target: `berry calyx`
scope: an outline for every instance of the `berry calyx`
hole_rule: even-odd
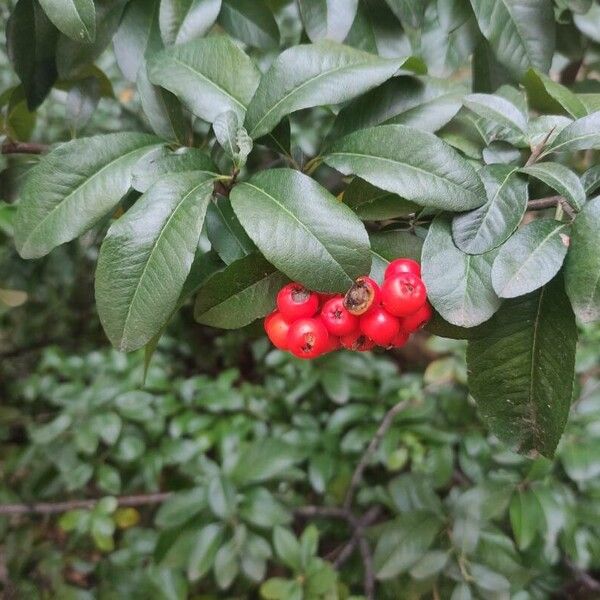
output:
[[[411,335],[405,330],[401,329],[395,337],[390,342],[389,346],[393,348],[399,348],[405,345]]]
[[[415,332],[424,327],[433,315],[433,310],[430,304],[427,302],[414,313],[402,319],[401,328],[410,333]]]
[[[365,314],[371,307],[379,304],[381,299],[381,291],[376,281],[366,275],[356,278],[355,282],[345,295],[344,300],[344,307],[353,315],[359,316]]]
[[[274,311],[265,318],[264,325],[265,330],[269,339],[274,346],[282,350],[287,350],[287,336],[291,325],[287,322],[279,311]]]
[[[359,331],[358,331],[346,336],[341,337],[340,342],[342,347],[348,350],[361,352],[370,350],[375,347],[375,342],[371,339]]]
[[[362,333],[371,339],[377,344],[383,346],[387,346],[393,340],[400,330],[400,320],[392,315],[381,306],[375,306],[360,318],[360,329]]]
[[[298,283],[290,283],[281,288],[277,295],[277,307],[285,319],[291,322],[301,318],[305,318],[312,317],[317,311],[320,303],[318,294],[306,289],[305,287]]]
[[[344,303],[344,298],[341,296],[335,296],[325,302],[321,309],[320,317],[325,326],[332,335],[337,336],[342,336],[350,334],[357,330],[359,325],[359,319],[345,308]]]
[[[419,263],[409,258],[399,258],[391,261],[385,271],[384,280],[403,273],[412,273],[420,278],[421,274],[421,268]]]
[[[383,305],[392,315],[400,317],[405,317],[414,313],[423,306],[426,300],[426,289],[421,279],[417,276],[411,273],[402,273],[384,280],[381,292]]]
[[[328,350],[330,342],[329,334],[325,326],[319,319],[313,318],[302,318],[295,321],[291,324],[287,337],[287,342],[288,350],[297,357],[306,359],[315,358]]]

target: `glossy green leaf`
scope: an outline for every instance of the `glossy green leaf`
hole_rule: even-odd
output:
[[[370,238],[372,259],[371,276],[377,281],[382,282],[385,270],[389,263],[396,258],[401,257],[412,258],[420,263],[423,240],[419,237],[407,231],[390,230],[371,233]]]
[[[521,169],[521,172],[525,173],[541,181],[556,191],[560,195],[564,196],[571,206],[576,210],[580,210],[585,202],[586,196],[583,186],[578,176],[569,168],[559,163],[549,162],[541,162]]]
[[[191,518],[206,508],[207,504],[207,491],[205,487],[196,487],[185,491],[175,493],[171,496],[161,505],[156,514],[155,521],[158,526],[162,528],[179,528]]]
[[[563,128],[560,132],[552,141],[542,155],[543,156],[551,152],[571,152],[579,150],[594,149],[600,149],[600,111],[598,111],[574,121]]]
[[[454,325],[462,327],[473,327],[487,321],[498,309],[501,303],[492,286],[491,275],[492,266],[496,253],[492,252],[476,255],[470,255],[463,252],[455,246],[452,238],[451,223],[447,217],[437,216],[431,225],[422,250],[422,276],[427,288],[429,301],[445,320]]]
[[[221,474],[217,474],[210,479],[208,484],[207,493],[208,503],[213,514],[223,520],[231,519],[235,513],[237,508],[237,491],[231,481]]]
[[[150,57],[160,50],[163,46],[158,24],[158,15],[160,0],[131,0],[125,10],[118,30],[113,39],[114,50],[118,65],[125,77],[131,81],[135,81],[146,58]]]
[[[301,550],[300,544],[290,530],[282,527],[275,527],[273,534],[273,545],[276,553],[283,563],[294,571],[299,573],[302,567]]]
[[[450,81],[428,77],[416,77],[402,76],[393,78],[350,103],[339,112],[329,138],[334,139],[356,130],[382,124],[401,124],[432,132],[436,131],[448,123],[460,109],[464,92],[462,86]]]
[[[343,42],[351,28],[358,8],[358,0],[299,0],[298,4],[302,20],[307,34],[311,41],[315,42],[321,39],[329,39],[339,42]]]
[[[422,26],[425,14],[426,0],[386,0],[388,5],[403,25],[411,28],[416,29]]]
[[[214,566],[214,573],[217,584],[221,589],[226,589],[231,585],[237,576],[239,571],[239,567],[237,550],[237,546],[233,539],[219,548],[215,557]]]
[[[453,219],[452,230],[455,243],[458,248],[469,254],[482,254],[490,251],[504,243],[516,229],[526,210],[528,198],[528,189],[526,179],[518,174],[515,168],[503,165],[491,165],[481,169],[478,173],[484,185],[488,199],[486,203],[473,211],[458,215]]]
[[[261,256],[253,254],[232,263],[223,270],[215,274],[199,289],[194,311],[195,318],[198,322],[215,327],[230,329],[242,327],[267,314],[275,308],[275,298],[277,291],[289,280]]]
[[[100,98],[100,81],[94,77],[89,77],[78,81],[72,86],[67,95],[66,106],[66,117],[69,124],[73,131],[78,131],[85,127],[92,117],[98,105]]]
[[[221,9],[221,0],[161,0],[159,14],[159,26],[163,42],[167,45],[184,43],[203,36],[212,26],[215,22]]]
[[[409,215],[418,211],[419,206],[396,195],[379,189],[356,176],[346,189],[343,196],[343,201],[347,205],[363,220],[386,220]]]
[[[524,83],[531,106],[538,110],[553,113],[563,113],[565,112],[573,117],[578,118],[585,116],[588,112],[582,101],[569,88],[556,82],[546,75],[534,69],[527,70],[524,80]]]
[[[232,207],[243,227],[267,260],[291,279],[301,282],[311,289],[326,292],[342,291],[347,289],[355,278],[369,271],[370,263],[368,236],[363,224],[353,212],[310,177],[291,169],[272,169],[255,174],[247,181],[235,186],[230,195]]]
[[[550,219],[537,219],[527,224],[514,234],[502,247],[495,258],[492,270],[492,281],[494,289],[501,298],[511,298],[529,293],[541,287],[553,278],[562,266],[569,245],[568,226],[560,222]]]
[[[595,193],[600,187],[600,165],[594,165],[584,172],[581,178],[581,182],[584,188],[586,195],[590,195]]]
[[[231,36],[239,39],[251,46],[267,49],[279,46],[280,36],[278,26],[270,9],[264,0],[223,0],[221,11],[219,15],[219,23]]]
[[[438,517],[426,511],[412,511],[403,514],[393,521],[388,522],[376,545],[373,558],[373,564],[377,578],[381,580],[391,579],[405,572],[416,564],[425,554],[441,528],[441,524]]]
[[[206,224],[207,234],[213,249],[226,264],[230,264],[256,251],[256,247],[241,226],[231,207],[229,199],[225,197],[219,197],[209,205],[206,218]]]
[[[404,59],[385,59],[328,40],[324,40],[310,45],[301,45],[290,48],[279,55],[270,68],[263,76],[248,109],[245,126],[252,138],[256,139],[273,130],[283,117],[298,110],[312,107],[345,102],[379,85],[391,77],[403,65]]]
[[[554,50],[555,36],[555,25],[552,5],[545,0],[470,0],[480,29],[492,48],[497,59],[516,79],[520,79],[528,69],[533,67],[543,72],[548,72]]]
[[[153,85],[148,78],[146,65],[143,63],[138,74],[136,83],[143,111],[154,132],[166,140],[178,142],[183,145],[190,140],[191,130],[190,124],[184,115],[179,100],[170,92],[158,86]]]
[[[531,294],[505,302],[493,318],[483,326],[477,338],[469,341],[467,355],[470,391],[477,402],[480,413],[494,434],[504,442],[524,452],[533,449],[551,457],[561,436],[569,414],[574,376],[574,367],[577,330],[573,313],[559,277],[543,288]]]
[[[203,527],[198,533],[190,555],[187,570],[187,576],[190,581],[197,581],[206,575],[213,565],[216,554],[222,542],[224,533],[224,528],[222,524],[217,523],[213,523]]]
[[[543,522],[543,514],[538,500],[533,489],[525,489],[523,490],[516,490],[512,497],[509,512],[511,526],[518,546],[521,551],[525,550],[530,546],[534,539],[538,530]]]
[[[600,246],[600,196],[587,203],[583,210],[577,216],[572,228],[571,244],[565,264],[565,270],[566,290],[576,315],[583,323],[590,323],[600,320],[600,254],[598,250]]]
[[[254,93],[259,81],[259,73],[248,56],[226,36],[214,36],[167,48],[149,61],[149,75],[152,82],[169,90],[181,99],[195,115],[211,123],[220,114],[231,109],[242,121],[248,104]]]
[[[332,143],[326,152],[325,160],[329,165],[345,174],[355,174],[380,188],[397,194],[420,205],[429,206],[451,211],[462,211],[477,207],[485,203],[485,190],[473,167],[454,150],[433,134],[403,125],[383,125],[352,133]]]
[[[94,41],[96,34],[95,9],[93,0],[39,0],[40,4],[50,19],[59,30],[72,39],[76,41],[89,43]]]
[[[218,116],[213,123],[213,129],[217,140],[219,144],[234,163],[235,167],[239,169],[246,164],[247,157],[251,151],[253,146],[252,140],[243,126],[242,128],[234,111],[226,111]]]
[[[140,158],[158,144],[159,140],[152,136],[136,133],[116,133],[74,140],[60,146],[44,157],[30,172],[23,188],[15,228],[15,240],[19,253],[25,258],[35,258],[45,255],[55,247],[77,237],[94,225],[98,220],[115,207],[130,187],[132,169]]]
[[[58,33],[43,11],[34,0],[19,0],[6,23],[6,44],[8,55],[15,71],[23,86],[29,109],[33,110],[41,104],[54,84],[57,74],[55,62],[56,48]]]
[[[96,299],[99,315],[104,328],[113,345],[122,350],[129,351],[141,347],[159,331],[174,309],[187,276],[190,270],[200,235],[207,206],[212,194],[212,179],[202,173],[191,172],[168,175],[161,179],[122,217],[112,225],[101,247],[96,274]]]
[[[499,95],[487,94],[470,94],[464,97],[463,104],[469,109],[482,117],[509,129],[518,134],[524,134],[527,128],[527,116],[520,109],[507,99]]]
[[[410,574],[414,579],[425,580],[436,575],[444,569],[449,559],[448,553],[440,550],[435,550],[427,553],[410,569]]]

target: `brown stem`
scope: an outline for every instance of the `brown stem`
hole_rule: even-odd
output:
[[[72,500],[61,502],[38,502],[30,503],[0,504],[0,515],[38,514],[47,515],[63,513],[70,510],[79,509],[89,509],[94,507],[98,503],[101,498],[95,498],[93,499],[84,499]],[[116,497],[119,506],[126,506],[130,507],[137,506],[158,504],[163,502],[169,498],[172,494],[171,492],[154,493]]]
[[[576,215],[576,213],[565,198],[559,195],[547,197],[528,201],[527,210],[542,210],[559,206],[573,219]]]
[[[1,147],[1,154],[41,154],[47,151],[49,147],[44,144],[20,142],[5,142]]]
[[[542,154],[546,144],[547,143],[555,128],[556,127],[552,127],[541,142],[534,147],[529,158],[525,164],[525,167],[531,166],[533,164],[539,159]]]
[[[393,423],[395,417],[412,403],[408,400],[402,400],[392,407],[385,415],[380,425],[361,458],[354,472],[343,504],[344,508],[348,509],[351,507],[355,493],[362,479],[363,473],[377,449],[382,439]]]

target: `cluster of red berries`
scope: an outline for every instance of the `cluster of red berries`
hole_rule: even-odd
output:
[[[413,260],[400,257],[388,264],[382,286],[368,276],[359,277],[345,295],[329,295],[312,292],[298,283],[290,283],[283,287],[277,295],[277,309],[265,318],[264,325],[268,337],[277,348],[288,351],[297,357],[309,359],[340,348],[357,351],[367,351],[377,345],[389,348],[403,347],[411,334],[425,325],[432,316],[432,310],[427,300],[426,288],[420,276],[420,264]]]

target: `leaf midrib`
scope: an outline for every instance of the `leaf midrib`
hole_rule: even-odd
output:
[[[534,438],[537,438],[538,409],[536,402],[534,400],[534,377],[537,370],[537,345],[538,331],[541,313],[542,301],[545,291],[545,285],[541,289],[538,300],[534,321],[532,335],[531,360],[530,377],[529,394],[528,399],[534,425],[533,430],[533,434]],[[536,446],[539,446],[536,441]]]
[[[187,192],[180,200],[175,207],[167,220],[162,227],[150,252],[146,261],[134,290],[125,319],[123,323],[123,332],[121,338],[120,350],[126,349],[128,323],[131,316],[133,306],[137,295],[141,287],[141,283],[144,278],[149,265],[152,261],[153,256],[160,243],[160,241],[172,220],[178,213],[181,207],[187,199],[199,189],[204,186],[210,188],[211,182],[203,181]]]

